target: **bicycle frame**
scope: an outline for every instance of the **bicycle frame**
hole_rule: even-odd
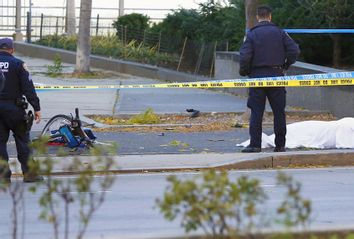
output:
[[[41,136],[42,136],[49,131],[49,127],[54,123],[56,119],[61,118],[62,121],[67,121],[57,129],[50,131],[50,138],[48,144],[52,146],[62,146],[64,145],[72,149],[76,149],[80,147],[84,147],[89,148],[93,146],[94,140],[97,138],[93,134],[89,129],[82,129],[82,122],[79,117],[79,109],[75,107],[75,117],[71,116],[71,117],[64,115],[57,115],[51,118],[46,125],[42,131]],[[88,136],[85,131],[90,131]]]

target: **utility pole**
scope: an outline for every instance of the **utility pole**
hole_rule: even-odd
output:
[[[257,12],[257,8],[259,5],[259,0],[246,0],[245,3],[246,22],[246,30],[248,30],[250,29],[257,24],[257,20],[256,18]]]
[[[245,14],[246,20],[245,37],[247,32],[247,31],[257,24],[257,20],[256,17],[257,13],[257,9],[259,5],[259,0],[245,0]],[[241,117],[241,122],[245,123],[249,121],[251,113],[250,109],[248,108],[247,107]]]
[[[80,74],[85,73],[89,73],[90,71],[90,55],[91,51],[90,36],[90,26],[91,20],[92,4],[92,0],[81,0],[80,7],[80,16],[79,25],[78,40],[76,58],[76,62],[75,71],[73,72]]]
[[[124,0],[119,0],[119,17],[124,15]]]
[[[77,34],[76,33],[76,19],[75,4],[75,0],[66,0],[66,18],[65,27],[65,31],[69,36]]]
[[[15,29],[14,40],[17,41],[23,41],[23,34],[21,32],[21,0],[16,0],[16,14],[15,25]]]

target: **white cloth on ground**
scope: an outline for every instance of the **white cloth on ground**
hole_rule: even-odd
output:
[[[286,148],[297,148],[301,147],[322,149],[329,148],[354,148],[354,118],[350,117],[348,117],[335,121],[306,121],[298,122],[287,125]],[[262,134],[262,148],[275,147],[274,142],[275,135],[273,134],[269,136],[263,133]],[[249,144],[250,140],[246,141],[236,145],[245,147]]]

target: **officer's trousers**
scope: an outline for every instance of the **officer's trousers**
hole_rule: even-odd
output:
[[[267,97],[271,107],[274,115],[274,123],[275,143],[276,147],[285,147],[286,125],[286,117],[285,113],[286,99],[286,91],[284,87],[278,87],[274,88],[268,87],[270,88],[249,88],[249,96],[248,100],[247,105],[251,110],[250,124],[249,131],[251,138],[250,143],[250,147],[254,147],[261,148],[262,130],[262,123],[264,111],[265,109],[266,99]]]
[[[0,177],[11,177],[11,172],[8,163],[9,157],[7,151],[7,142],[9,138],[10,131],[12,130],[15,141],[17,151],[17,155],[18,159],[21,164],[21,168],[23,173],[27,173],[29,171],[29,167],[28,163],[30,154],[29,141],[30,140],[29,133],[25,130],[24,119],[25,111],[17,106],[13,103],[4,103],[0,102]]]

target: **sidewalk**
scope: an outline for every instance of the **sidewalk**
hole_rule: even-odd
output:
[[[295,151],[279,153],[253,153],[249,154],[241,153],[235,153],[219,154],[215,153],[195,154],[176,154],[154,155],[135,155],[113,156],[114,166],[111,171],[118,173],[138,173],[161,172],[170,172],[194,170],[212,169],[275,169],[301,167],[329,167],[350,166],[354,166],[354,149],[346,150],[324,150],[302,151]],[[70,156],[68,157],[52,157],[55,162],[53,173],[58,174],[75,174],[78,172],[72,172],[69,167],[74,158],[80,159],[81,162],[88,163],[95,158],[92,156]],[[21,173],[19,164],[15,158],[11,158],[9,163],[17,166],[12,168],[13,173]],[[101,165],[95,165],[95,171],[100,172]],[[45,158],[36,158],[39,162]]]
[[[179,113],[184,112],[186,108],[193,108],[200,109],[204,112],[241,112],[246,109],[245,99],[239,97],[221,93],[197,89],[172,89],[168,92],[160,89],[145,91],[135,89],[131,91],[105,90],[82,90],[60,91],[37,91],[41,101],[43,119],[41,123],[33,126],[32,131],[40,131],[51,117],[57,114],[72,114],[77,106],[80,110],[80,118],[85,119],[83,115],[96,114],[114,115],[121,113],[134,114],[145,110],[149,107],[155,108],[157,113]],[[278,153],[269,152],[254,154],[230,153],[171,154],[114,156],[116,165],[113,171],[125,173],[134,172],[174,171],[183,170],[196,170],[208,168],[251,169],[259,169],[285,167],[324,166],[354,166],[354,149],[346,150],[331,150],[297,151]],[[45,75],[47,65],[54,64],[46,60],[18,56],[27,63],[32,74],[35,83],[57,85],[89,85],[153,83],[158,81],[155,80],[114,73],[104,79],[71,79],[50,78]],[[67,157],[65,158],[55,158],[57,162],[55,169],[55,173],[73,173],[66,170],[66,166],[73,158]],[[73,72],[74,66],[70,64],[64,64],[64,72]],[[90,161],[90,156],[78,156],[83,161]],[[15,161],[15,154],[11,154],[11,161]],[[19,172],[18,168],[13,171]]]

